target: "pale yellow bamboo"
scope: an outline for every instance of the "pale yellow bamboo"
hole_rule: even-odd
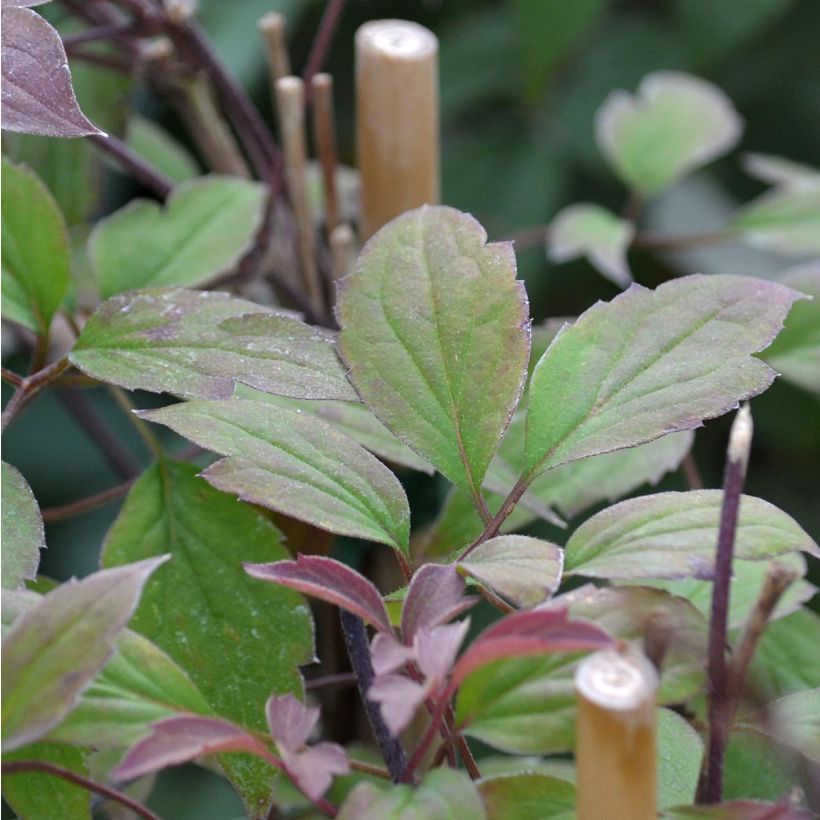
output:
[[[275,89],[277,81],[291,74],[290,63],[287,47],[286,34],[286,21],[282,14],[271,12],[262,17],[258,22],[258,26],[264,37],[266,46],[266,53],[269,75],[269,81],[272,98],[275,106]]]
[[[304,85],[302,79],[295,77],[286,77],[276,81],[276,99],[285,159],[285,165],[289,197],[295,214],[300,260],[305,284],[309,299],[320,316],[323,311],[322,289],[315,254],[316,241],[314,216],[310,206],[306,170],[306,143],[304,109]]]
[[[325,225],[328,237],[340,223],[338,196],[336,182],[337,157],[336,134],[333,113],[333,81],[331,75],[324,73],[318,73],[311,79],[311,89],[313,108],[314,131],[316,152],[321,166],[325,207]]]
[[[356,35],[356,98],[357,154],[362,186],[361,237],[366,240],[385,223],[404,211],[439,201],[439,113],[437,64],[438,42],[431,32],[418,24],[399,20],[370,21],[360,27]]]
[[[346,224],[340,224],[330,233],[329,240],[332,262],[332,272],[334,280],[338,280],[348,274],[352,270],[356,255],[355,236],[351,228]]]
[[[657,783],[656,764],[656,708],[657,672],[647,658],[635,650],[617,649],[594,653],[581,662],[574,678],[578,706],[576,752],[577,778],[577,815],[580,820],[655,820]]]

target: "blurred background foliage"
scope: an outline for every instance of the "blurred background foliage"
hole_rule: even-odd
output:
[[[431,28],[440,39],[444,203],[474,213],[495,240],[550,221],[561,208],[576,201],[597,202],[619,212],[627,192],[608,169],[594,141],[593,116],[610,91],[620,87],[633,92],[644,75],[662,69],[685,70],[713,82],[729,94],[746,126],[738,149],[650,203],[640,219],[644,226],[675,233],[719,227],[730,210],[761,192],[764,187],[743,173],[738,160],[744,151],[765,152],[820,167],[820,49],[820,3],[816,0],[571,0],[349,0],[326,67],[336,80],[337,123],[343,162],[354,164],[353,103],[353,35],[364,20],[386,17],[410,18]],[[107,393],[101,389],[88,397],[106,416],[123,452],[93,445],[71,400],[52,392],[40,397],[6,437],[4,458],[24,473],[44,509],[105,489],[124,479],[124,460],[147,467],[149,455]],[[752,404],[757,432],[746,491],[780,506],[820,541],[820,414],[817,399],[780,380]],[[262,41],[255,24],[261,15],[273,9],[287,15],[293,70],[302,69],[325,3],[309,0],[200,0],[200,19],[220,56],[248,89],[267,118],[271,119]],[[104,173],[102,208],[88,192],[98,170],[86,145],[79,141],[28,138],[5,146],[15,157],[32,159],[75,225],[113,210],[136,192],[129,181],[110,171]],[[520,276],[526,280],[534,319],[577,315],[597,299],[610,299],[619,292],[584,260],[556,266],[548,262],[541,244],[518,253]],[[774,276],[795,262],[746,247],[731,246],[661,257],[632,250],[629,262],[637,281],[651,287],[685,271]],[[47,528],[48,550],[40,571],[59,579],[95,570],[101,542],[119,507],[119,502]],[[176,779],[164,777],[151,803],[167,818],[229,818],[242,812],[228,786],[199,769],[182,792]],[[78,96],[86,113],[105,129],[122,127],[124,85],[117,75],[73,64]],[[707,487],[719,486],[728,424],[726,417],[709,423],[697,434],[695,457]],[[415,474],[405,476],[416,525],[431,520],[446,489],[434,479]],[[185,141],[184,127],[144,87],[132,87],[137,109]],[[562,543],[565,536],[538,524],[533,531]],[[663,488],[684,489],[682,475],[666,478]],[[8,366],[26,368],[23,352]],[[60,22],[57,3],[48,15]]]

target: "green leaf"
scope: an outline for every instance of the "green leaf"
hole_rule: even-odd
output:
[[[183,183],[176,188],[163,208],[153,201],[138,199],[96,224],[89,240],[89,251],[103,298],[123,291],[150,286],[173,285],[193,286],[212,280],[235,265],[251,241],[260,223],[265,195],[263,186],[238,178],[212,176]]]
[[[661,708],[658,712],[657,739],[658,777],[658,807],[661,808],[694,802],[703,759],[704,743],[697,731],[681,716],[669,709]]]
[[[820,263],[814,262],[793,269],[778,279],[780,283],[812,297],[810,301],[806,300],[795,304],[786,321],[784,329],[765,352],[763,357],[769,365],[782,374],[783,378],[815,394],[820,396]]]
[[[762,697],[772,700],[800,691],[820,686],[820,654],[816,651],[820,642],[820,616],[806,608],[802,608],[796,612],[768,625],[759,644],[753,659],[748,679]]]
[[[623,578],[711,578],[723,493],[719,490],[660,493],[623,501],[590,518],[572,535],[566,546],[565,572],[590,577]],[[735,545],[735,556],[740,559],[761,561],[791,552],[804,551],[819,556],[818,547],[794,520],[776,507],[760,499],[742,495]]]
[[[235,392],[237,398],[253,399],[315,415],[354,440],[371,452],[387,462],[420,471],[432,475],[434,471],[432,466],[395,437],[373,414],[365,404],[342,401],[298,400],[266,393],[240,385]]]
[[[531,475],[584,457],[637,445],[669,433],[698,427],[703,419],[717,416],[736,406],[739,400],[761,393],[774,379],[774,371],[751,355],[767,346],[780,329],[791,305],[800,296],[782,285],[744,277],[694,275],[671,281],[652,291],[635,285],[609,303],[598,303],[558,334],[536,367],[531,380],[526,426],[526,468]]]
[[[3,636],[2,682],[4,693],[2,705],[3,749],[12,750],[40,738],[70,711],[112,653],[115,639],[129,621],[148,577],[168,556],[161,556],[109,570],[99,571],[80,581],[68,581],[47,594],[36,606],[19,615]]]
[[[548,256],[553,262],[561,263],[583,256],[603,275],[621,287],[627,287],[633,279],[627,261],[626,252],[635,234],[635,227],[631,222],[619,218],[603,207],[588,203],[579,203],[563,209],[550,224],[548,236]]]
[[[770,727],[772,727],[774,736],[812,761],[820,765],[820,687],[790,694],[768,706],[772,711]]]
[[[475,548],[466,559],[460,561],[455,565],[462,573],[471,577],[490,588],[517,607],[527,609],[536,606],[552,595],[560,585],[563,563],[563,551],[551,543],[532,537],[517,535],[502,535],[487,540]]]
[[[537,817],[541,820],[576,820],[575,801],[576,790],[574,784],[550,775],[531,772],[505,774],[484,778],[478,782],[478,788],[485,806],[488,820],[532,820]]]
[[[799,553],[788,553],[778,557],[775,562],[736,560],[733,565],[728,618],[729,628],[733,629],[743,625],[757,601],[770,567],[774,563],[785,566],[794,571],[797,580],[790,585],[778,602],[770,620],[784,617],[795,611],[815,594],[816,590],[813,584],[803,579],[807,569],[805,557]],[[710,612],[713,587],[712,582],[689,578],[680,580],[642,580],[641,583],[665,590],[689,601],[708,618]]]
[[[152,723],[182,712],[191,712],[204,715],[212,714],[211,708],[186,674],[160,649],[145,637],[126,629],[118,638],[115,654],[83,694],[77,706],[64,721],[49,733],[49,739],[58,742],[102,749],[126,749],[149,732]]]
[[[85,789],[53,775],[37,772],[20,774],[3,774],[3,799],[10,805],[18,817],[28,820],[91,820],[91,794]],[[3,753],[3,764],[26,760],[34,760],[57,765],[82,775],[89,775],[80,749],[62,745],[46,743],[37,743],[22,747],[10,753]]]
[[[33,332],[42,335],[47,333],[53,315],[59,308],[68,287],[70,276],[70,265],[68,240],[64,218],[48,189],[32,170],[23,165],[15,165],[4,158],[2,162],[2,243],[3,247],[2,264],[3,316],[21,324]]]
[[[9,464],[2,461],[2,589],[13,589],[23,586],[25,579],[35,579],[40,557],[40,550],[46,548],[43,522],[36,500],[29,486],[21,474]]]
[[[151,120],[134,114],[129,120],[127,132],[127,144],[137,154],[175,183],[180,183],[199,176],[202,172],[197,162],[188,150],[165,130]]]
[[[382,789],[371,783],[361,783],[352,791],[340,809],[337,820],[419,820],[423,818],[434,818],[438,820],[484,820],[487,816],[476,786],[464,772],[446,768],[438,768],[427,773],[421,784],[416,787],[398,784]]]
[[[515,281],[515,261],[510,244],[486,244],[486,233],[474,219],[451,208],[426,206],[404,214],[385,226],[370,240],[359,259],[355,272],[340,283],[338,309],[341,331],[338,343],[359,394],[390,430],[452,481],[475,496],[521,395],[529,349],[527,302],[522,283]]]
[[[165,425],[202,447],[227,456],[208,467],[202,474],[212,485],[224,491],[335,533],[373,540],[406,552],[409,538],[409,510],[405,494],[394,474],[366,450],[319,418],[303,413],[246,399],[215,402],[189,402],[143,413],[143,417]]]
[[[465,724],[465,733],[500,750],[516,754],[543,754],[571,750],[574,744],[575,728],[574,672],[579,655],[515,659],[489,665],[470,674],[460,687],[456,708],[456,723]],[[706,646],[706,621],[688,602],[657,590],[633,587],[598,589],[588,585],[552,600],[557,605],[568,604],[570,617],[591,621],[617,638],[633,641],[642,640],[647,620],[663,610],[676,627],[664,663],[659,699],[660,703],[682,703],[700,689],[704,679],[702,659]]]
[[[132,628],[150,639],[187,673],[215,713],[251,729],[265,731],[264,704],[271,693],[302,692],[298,666],[313,659],[311,618],[302,599],[288,590],[257,583],[244,572],[241,561],[273,561],[289,558],[276,528],[258,512],[217,491],[196,476],[196,467],[174,462],[164,462],[149,469],[132,488],[104,544],[103,563],[108,567],[168,551],[174,558],[151,583],[132,622]],[[221,764],[255,817],[266,810],[271,792],[272,770],[262,762],[243,756],[224,758]]]
[[[715,86],[688,74],[668,71],[650,74],[643,79],[635,96],[621,90],[612,92],[596,115],[596,136],[599,147],[623,181],[644,197],[656,194],[691,171],[728,152],[738,142],[742,129],[742,123],[730,100]]]
[[[358,400],[336,355],[331,334],[248,301],[231,298],[226,293],[167,288],[152,288],[114,296],[101,305],[85,326],[70,355],[72,363],[92,377],[127,388],[214,399],[231,397],[237,381],[263,390],[300,398]]]

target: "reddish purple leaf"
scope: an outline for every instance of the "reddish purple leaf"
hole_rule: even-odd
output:
[[[378,676],[393,672],[415,657],[414,648],[403,645],[394,637],[386,633],[377,633],[372,640],[370,649],[371,661],[375,675]]]
[[[426,677],[428,683],[435,684],[444,681],[449,673],[455,661],[456,656],[470,626],[469,618],[457,623],[439,626],[428,630],[423,628],[415,635],[414,642],[417,663],[420,670]]]
[[[372,583],[354,570],[335,560],[323,557],[299,555],[297,560],[288,560],[265,564],[244,564],[245,570],[253,577],[279,584],[334,604],[357,615],[380,631],[392,633],[389,618],[380,594]]]
[[[574,652],[601,649],[613,643],[612,637],[602,629],[588,622],[568,619],[566,609],[551,608],[508,615],[481,633],[459,660],[453,671],[451,689],[455,689],[471,672],[480,667],[501,659],[545,653]]]
[[[311,732],[318,721],[320,713],[319,708],[308,708],[291,693],[281,696],[271,696],[266,705],[266,716],[271,733],[280,751],[287,750],[291,751],[300,749],[304,747]]]
[[[239,726],[219,719],[196,716],[175,716],[153,724],[151,734],[136,743],[112,773],[112,777],[117,780],[130,780],[169,766],[179,765],[202,756],[228,752],[248,752],[264,759],[273,764],[275,760],[264,745]]]
[[[464,596],[465,581],[452,565],[426,564],[416,572],[410,583],[403,607],[401,623],[403,640],[407,644],[411,644],[419,629],[428,629],[447,622],[474,605],[478,598]]]
[[[66,54],[58,32],[38,14],[22,6],[34,3],[15,3],[10,7],[6,4],[2,11],[2,117],[3,129],[54,137],[79,137],[94,134],[103,134],[81,112],[74,94]]]
[[[380,704],[380,711],[386,725],[393,736],[397,736],[411,721],[417,709],[424,701],[428,693],[428,688],[402,675],[388,674],[377,677],[367,692],[367,699]]]
[[[333,776],[347,774],[350,770],[346,754],[343,748],[336,743],[323,742],[299,752],[283,754],[286,771],[301,791],[311,800],[316,801],[323,796],[331,784]]]
[[[2,0],[2,7],[5,8],[18,7],[16,8],[24,7],[28,8],[50,2],[50,0]]]

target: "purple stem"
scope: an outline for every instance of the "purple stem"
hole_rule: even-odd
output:
[[[346,4],[346,0],[328,0],[309,53],[303,75],[304,84],[309,87],[313,76],[321,71],[333,41],[334,36]]]
[[[173,188],[173,182],[146,162],[119,139],[110,135],[100,135],[94,134],[87,138],[110,156],[135,179],[162,199],[167,199]]]

